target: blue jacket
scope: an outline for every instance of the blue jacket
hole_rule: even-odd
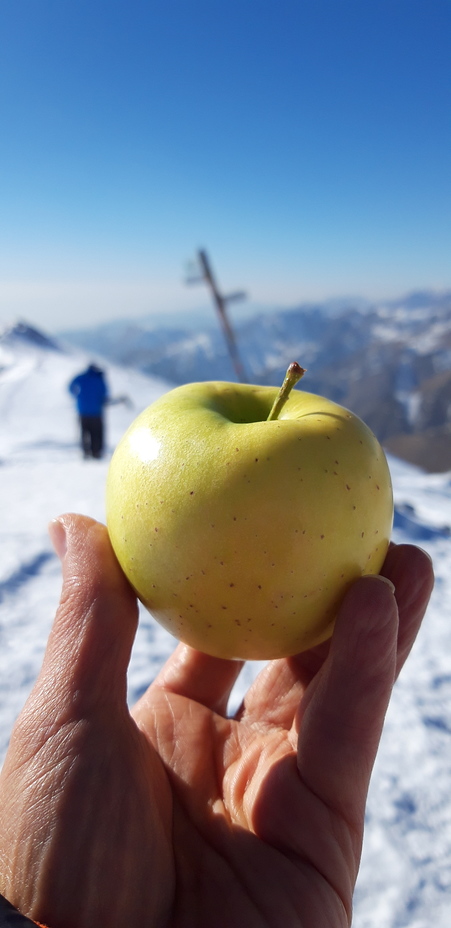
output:
[[[101,416],[103,407],[108,400],[108,392],[104,376],[103,371],[95,365],[91,364],[86,371],[80,374],[73,379],[69,385],[69,391],[76,399],[78,412],[80,416]]]

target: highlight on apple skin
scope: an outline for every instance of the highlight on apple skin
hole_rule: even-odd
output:
[[[177,638],[206,653],[224,658],[262,660],[289,656],[319,644],[331,635],[338,606],[346,590],[358,577],[379,572],[388,549],[393,519],[393,497],[389,470],[383,449],[369,428],[355,414],[325,398],[292,388],[290,382],[274,418],[269,418],[280,394],[277,388],[220,382],[208,382],[183,385],[162,396],[133,422],[112,456],[107,482],[107,524],[114,551],[138,597],[156,619]]]

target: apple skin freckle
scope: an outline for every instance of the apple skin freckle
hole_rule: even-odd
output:
[[[182,458],[167,485],[172,460],[165,449],[151,479],[156,478],[147,495],[138,481],[149,480],[148,473],[137,473],[138,494],[129,494],[129,510],[124,519],[125,481],[130,481],[123,457],[118,460],[126,476],[112,482],[109,506],[117,509],[111,530],[135,581],[137,572],[144,578],[142,596],[144,605],[158,599],[158,612],[165,618],[164,594],[170,601],[168,620],[174,619],[175,635],[182,637],[182,627],[187,643],[202,650],[203,634],[206,652],[219,656],[258,660],[261,646],[278,649],[288,638],[298,651],[311,646],[307,624],[320,608],[329,623],[335,613],[330,607],[330,590],[353,581],[354,552],[360,550],[359,572],[376,570],[386,548],[388,516],[379,517],[391,488],[384,472],[384,456],[381,450],[379,467],[373,441],[367,441],[362,423],[346,410],[325,412],[325,400],[299,391],[309,404],[307,413],[293,393],[287,414],[269,428],[260,444],[259,433],[263,434],[265,417],[254,419],[239,396],[247,385],[230,385],[228,393],[217,383],[213,389],[223,408],[217,410],[207,385],[187,385],[189,403],[193,402],[192,434],[201,436],[206,464],[188,450],[193,446],[178,407],[160,406],[161,436],[164,447],[167,409],[174,422],[171,441],[177,437]],[[195,403],[201,415],[212,412],[221,423],[221,435],[215,424],[197,433]],[[264,413],[267,387],[254,387],[256,409]],[[324,491],[312,516],[310,501],[319,483]],[[140,506],[139,545],[135,541],[136,499]],[[252,464],[270,461],[271,467],[254,470]],[[233,397],[234,420],[230,419],[226,407]],[[281,443],[287,451],[286,465],[281,466]],[[254,578],[265,574],[265,590]],[[178,620],[174,605],[185,609]],[[351,507],[343,487],[353,494]],[[299,423],[308,414],[307,430]],[[330,458],[332,450],[341,455],[339,459]],[[375,554],[374,540],[378,540],[379,554]],[[329,481],[329,476],[340,476],[340,481]],[[169,402],[171,390],[160,403]],[[259,422],[252,435],[246,431]],[[291,413],[297,402],[301,412]],[[242,458],[234,465],[234,452]],[[271,615],[271,611],[278,611],[278,621]],[[312,445],[309,429],[316,434]],[[239,436],[242,446],[232,444]],[[324,438],[335,446],[324,445]],[[367,519],[370,507],[375,512]],[[134,523],[129,517],[133,507]]]

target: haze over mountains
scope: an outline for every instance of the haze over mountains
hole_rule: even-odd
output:
[[[296,360],[309,370],[302,385],[305,390],[325,395],[348,407],[364,419],[387,448],[399,457],[433,472],[451,470],[451,292],[424,291],[412,293],[400,299],[374,304],[363,300],[331,301],[321,304],[304,304],[295,309],[259,314],[240,323],[237,310],[235,326],[239,350],[249,381],[264,384],[280,384],[289,362]],[[64,339],[113,361],[178,384],[190,381],[215,379],[236,380],[220,329],[212,314],[212,323],[195,328],[150,320],[116,321],[88,329],[62,332]]]

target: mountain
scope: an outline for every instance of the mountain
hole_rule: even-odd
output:
[[[362,861],[356,889],[352,928],[449,928],[451,881],[450,704],[451,598],[451,482],[448,474],[428,474],[389,455],[396,502],[394,542],[419,542],[433,557],[437,583],[418,641],[394,689],[369,793]],[[83,368],[92,354],[66,346],[22,323],[0,335],[0,513],[0,762],[4,756],[13,723],[24,703],[38,673],[61,586],[61,569],[46,532],[48,522],[62,512],[78,511],[104,521],[104,491],[110,453],[133,417],[171,385],[110,363],[107,374],[114,393],[129,395],[134,407],[119,405],[107,409],[108,454],[100,461],[84,461],[79,451],[76,416],[66,385],[75,372]],[[153,680],[174,646],[174,641],[142,608],[128,676],[129,700],[132,704]],[[261,666],[252,662],[245,665],[232,694],[231,712],[238,706]]]
[[[323,304],[305,304],[294,309],[259,315],[235,325],[239,353],[250,381],[265,384],[279,384],[290,361],[297,360],[309,370],[302,386],[308,391],[325,395],[350,408],[365,420],[385,446],[395,454],[432,472],[451,470],[451,292],[418,291],[395,300],[373,304],[363,301],[329,301]],[[216,379],[235,380],[236,376],[219,327],[213,324],[196,330],[181,327],[153,326],[125,320],[78,332],[62,333],[63,338],[88,350],[93,350],[111,360],[179,384],[190,381]]]
[[[13,461],[18,467],[31,453],[41,459],[44,466],[47,461],[54,463],[71,455],[77,456],[79,443],[78,424],[73,398],[68,391],[68,384],[75,374],[86,368],[88,361],[98,359],[61,342],[23,321],[0,331],[0,410],[2,425],[0,464]],[[126,402],[106,407],[107,449],[112,450],[125,430],[138,413],[171,386],[167,382],[146,376],[138,371],[109,364],[107,376],[112,397],[126,397]],[[51,499],[53,487],[49,485],[47,497]]]
[[[12,345],[21,343],[24,345],[28,344],[60,352],[61,348],[57,340],[35,328],[27,322],[19,321],[9,326],[5,327],[0,334],[0,338],[2,346]]]

